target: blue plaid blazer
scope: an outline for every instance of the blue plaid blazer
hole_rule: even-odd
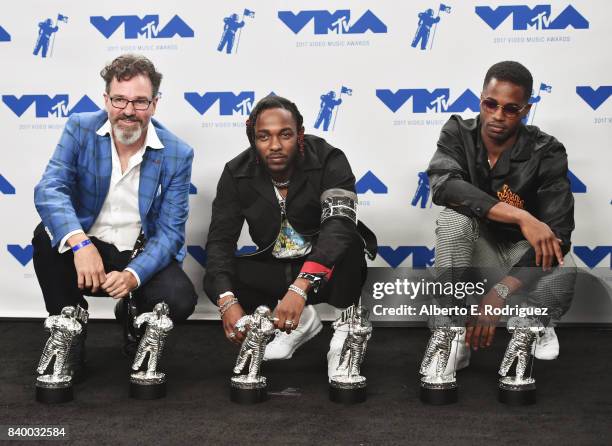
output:
[[[52,246],[56,246],[71,231],[81,229],[87,232],[92,226],[100,212],[110,186],[112,164],[110,135],[101,136],[95,133],[107,120],[106,110],[92,113],[74,113],[68,120],[59,142],[41,180],[35,188],[34,197],[36,208],[50,237]],[[138,274],[142,285],[174,259],[180,262],[185,256],[185,225],[188,215],[188,204],[193,150],[155,120],[151,120],[164,147],[160,150],[146,149],[140,168],[139,197],[139,213],[147,241],[144,251],[128,264]]]

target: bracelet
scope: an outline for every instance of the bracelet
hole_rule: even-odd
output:
[[[305,291],[293,284],[290,284],[288,288],[289,290],[294,292],[299,295],[306,301],[307,301],[307,294]]]
[[[223,316],[228,309],[232,306],[240,302],[234,297],[232,297],[219,308],[220,316],[223,317]]]
[[[86,239],[72,247],[71,248],[71,249],[73,253],[78,251],[80,249],[91,244],[92,243],[90,239]]]
[[[300,272],[297,277],[298,278],[306,279],[310,282],[312,289],[314,293],[317,293],[320,286],[322,282],[322,277],[311,273]]]

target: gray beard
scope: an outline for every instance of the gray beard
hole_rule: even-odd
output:
[[[113,127],[113,133],[115,137],[121,144],[129,146],[133,144],[139,140],[142,135],[142,129],[139,125],[134,131],[123,130],[119,125],[115,124]]]

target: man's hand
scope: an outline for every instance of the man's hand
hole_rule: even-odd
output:
[[[515,224],[519,226],[523,235],[533,248],[536,255],[536,266],[542,266],[544,271],[550,270],[552,265],[553,259],[556,257],[561,266],[563,263],[563,256],[561,248],[561,240],[557,239],[555,235],[547,224],[542,222],[526,211],[515,207],[503,202],[499,202],[491,208],[487,214],[487,218],[491,220],[504,223]]]
[[[105,282],[106,276],[102,259],[97,249],[92,243],[77,250],[73,255],[75,267],[77,275],[77,284],[79,289],[91,289],[91,293],[96,293],[99,289],[101,284]],[[87,239],[86,234],[80,233],[69,238],[67,242],[71,247],[76,245]]]
[[[534,249],[536,256],[536,266],[542,265],[542,269],[546,271],[550,270],[552,266],[553,260],[555,256],[559,264],[563,264],[563,256],[561,248],[561,241],[557,238],[548,225],[538,220],[529,214],[528,216],[520,221],[519,225],[522,233],[527,240]]]
[[[245,315],[245,312],[239,303],[235,303],[229,307],[222,317],[222,323],[225,334],[229,341],[233,342],[234,344],[239,345],[244,341],[245,334],[235,329],[235,326],[239,319]],[[231,296],[226,296],[219,301],[219,305],[221,306],[228,300],[234,297],[233,295]]]
[[[501,317],[491,314],[485,314],[485,309],[488,309],[490,313],[494,313],[496,309],[502,308],[507,304],[506,300],[514,293],[522,287],[522,282],[518,279],[512,276],[506,276],[497,283],[508,286],[508,295],[505,299],[501,298],[497,291],[493,288],[483,297],[478,309],[479,315],[468,320],[465,340],[466,346],[471,347],[475,350],[491,346],[494,338],[497,323]]]
[[[277,319],[275,322],[275,326],[282,331],[284,331],[288,334],[299,325],[301,315],[306,303],[303,297],[293,291],[289,290],[282,299],[275,310],[275,315]],[[296,279],[294,284],[307,293],[310,287],[310,282],[304,279]],[[292,324],[287,324],[286,321],[292,321]]]
[[[478,309],[479,315],[468,321],[465,340],[466,346],[471,347],[475,350],[482,348],[490,347],[493,341],[497,323],[501,316],[489,315],[485,314],[485,308],[492,310],[505,306],[505,302],[497,293],[493,288],[483,298]]]
[[[111,271],[106,276],[106,281],[101,285],[102,289],[112,297],[116,299],[125,297],[127,294],[138,286],[137,280],[130,271],[124,271],[120,272],[116,271]]]

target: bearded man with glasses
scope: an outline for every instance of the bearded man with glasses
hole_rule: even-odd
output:
[[[162,299],[169,306],[172,319],[177,322],[187,319],[194,310],[197,298],[193,285],[181,268],[185,252],[184,244],[193,150],[152,117],[157,107],[162,76],[148,59],[134,55],[121,55],[100,72],[106,84],[104,96],[105,110],[91,113],[75,113],[70,116],[58,144],[34,193],[35,204],[42,221],[35,230],[32,243],[34,266],[49,315],[60,314],[63,307],[79,305],[86,309],[88,305],[82,295],[109,296],[118,300],[116,309],[123,308],[121,301],[134,291],[136,312],[150,312]],[[70,361],[73,371],[82,365],[82,354]],[[136,346],[133,339],[124,348],[125,354],[133,354]],[[132,256],[137,239],[145,246],[138,255]],[[77,354],[84,348],[83,336],[72,350]]]
[[[479,267],[476,280],[488,279],[485,283],[487,290],[480,301],[478,309],[469,319],[465,336],[453,343],[457,369],[467,366],[471,347],[475,350],[488,347],[492,344],[499,316],[488,314],[507,306],[512,299],[523,307],[531,308],[547,329],[536,345],[535,356],[540,359],[555,359],[559,353],[559,344],[551,324],[568,310],[572,300],[575,271],[570,253],[571,235],[574,228],[574,205],[568,174],[567,156],[564,146],[556,139],[534,126],[522,124],[521,119],[529,113],[533,81],[530,72],[520,63],[507,61],[494,64],[485,75],[479,117],[466,120],[454,114],[442,129],[435,153],[428,168],[434,203],[444,207],[436,222],[435,270],[438,280],[458,282]],[[446,305],[463,306],[461,299],[441,300]]]

